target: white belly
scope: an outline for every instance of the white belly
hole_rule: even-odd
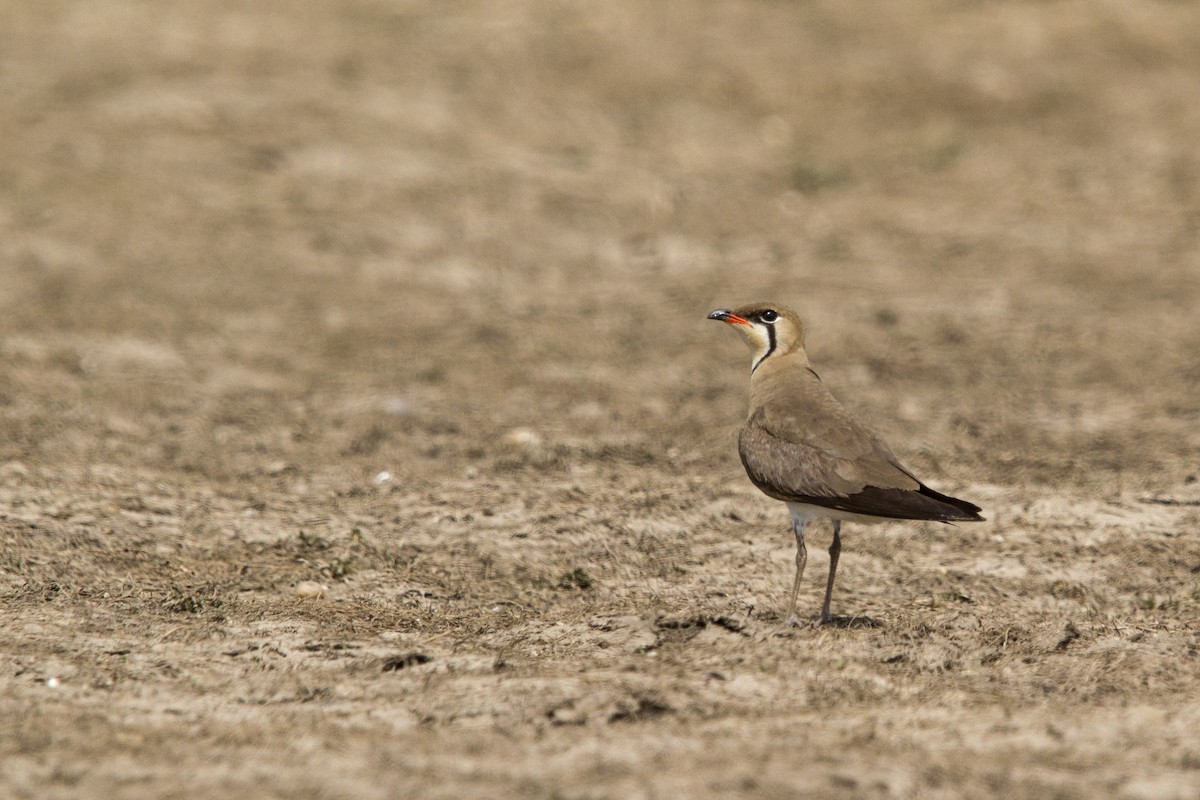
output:
[[[808,504],[788,502],[786,504],[793,518],[807,522],[814,519],[826,519],[871,524],[887,521],[890,518],[864,515]]]

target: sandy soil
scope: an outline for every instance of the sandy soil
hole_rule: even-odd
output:
[[[1200,796],[1200,106],[1200,7],[1190,3],[704,2],[155,2],[15,0],[0,15],[0,795],[15,798],[390,798],[947,797],[1188,799]],[[745,406],[749,355],[706,311],[764,296],[798,307],[809,324],[810,353],[827,383],[933,486],[985,506],[985,524],[847,526],[835,611],[879,623],[793,631],[780,627],[793,554],[785,510],[750,487],[733,443]],[[818,609],[824,528],[814,535],[804,607]]]

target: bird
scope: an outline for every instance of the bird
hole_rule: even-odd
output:
[[[927,520],[943,522],[983,521],[978,505],[934,491],[903,466],[882,439],[850,414],[825,386],[806,355],[804,327],[797,313],[782,305],[762,302],[713,310],[707,317],[733,326],[753,351],[748,417],[738,436],[739,456],[752,483],[765,494],[788,505],[797,547],[794,578],[785,626],[803,626],[796,613],[799,592],[807,558],[804,533],[809,522],[823,518],[832,520],[833,536],[829,549],[830,563],[823,604],[815,625],[831,624],[830,604],[841,547],[840,533],[842,522],[873,523],[889,520]]]

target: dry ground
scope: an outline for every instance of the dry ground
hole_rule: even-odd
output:
[[[1200,6],[1184,3],[509,2],[10,0],[0,11],[0,792],[12,798],[795,797],[1193,798],[1200,795],[1200,147]],[[705,312],[761,296],[793,303],[809,320],[811,353],[826,381],[936,487],[985,505],[986,524],[849,527],[835,609],[881,625],[781,631],[792,553],[785,509],[752,490],[735,458],[734,435],[744,409],[749,353]],[[817,534],[803,603],[815,613],[825,561]]]

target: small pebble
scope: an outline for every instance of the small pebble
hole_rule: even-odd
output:
[[[530,448],[536,448],[542,444],[542,437],[535,431],[526,427],[519,427],[511,430],[506,433],[503,438],[506,443],[517,445]]]
[[[329,590],[328,586],[312,581],[302,581],[295,586],[295,593],[300,597],[310,599],[320,599],[324,597]]]

